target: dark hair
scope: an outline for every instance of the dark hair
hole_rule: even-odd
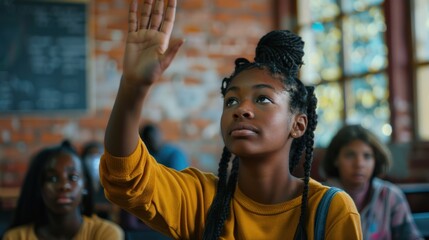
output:
[[[327,177],[331,177],[338,178],[339,174],[338,168],[335,166],[335,162],[338,157],[340,151],[343,147],[347,145],[353,141],[358,140],[362,141],[367,144],[371,147],[374,153],[375,162],[375,166],[372,178],[386,172],[390,166],[391,162],[391,156],[390,152],[385,145],[381,143],[377,137],[371,132],[367,129],[359,125],[346,125],[340,129],[331,141],[326,151],[326,153],[322,163],[323,169]]]
[[[91,141],[87,143],[83,146],[83,147],[81,155],[82,160],[86,160],[84,158],[91,153],[91,150],[95,148],[99,149],[103,149],[104,147],[102,143],[98,141]]]
[[[152,154],[158,152],[160,149],[163,143],[163,138],[161,129],[155,124],[151,123],[147,123],[149,124],[144,125],[139,131],[140,138],[142,139],[148,149]]]
[[[298,72],[303,62],[302,62],[304,43],[300,37],[287,30],[277,30],[270,32],[261,38],[257,46],[254,62],[241,58],[236,59],[234,72],[230,77],[223,79],[221,89],[222,96],[225,96],[226,91],[232,80],[242,71],[254,68],[264,69],[282,81],[290,97],[290,111],[293,113],[302,113],[307,115],[308,121],[308,125],[305,134],[299,138],[293,140],[289,160],[289,169],[291,173],[300,161],[303,151],[305,150],[304,173],[304,189],[302,197],[301,214],[296,235],[306,238],[305,227],[305,222],[308,193],[308,186],[313,155],[314,131],[317,124],[317,116],[316,111],[317,99],[314,93],[314,87],[306,87],[298,78]],[[238,171],[238,158],[234,158],[230,176],[227,180],[227,167],[231,158],[231,154],[225,146],[219,165],[218,174],[219,179],[216,194],[209,210],[203,237],[203,239],[218,239],[222,233],[225,220],[227,219],[230,209],[230,203],[236,186]]]
[[[23,183],[14,214],[12,222],[8,229],[27,224],[35,224],[36,227],[47,222],[47,208],[44,203],[42,196],[43,175],[46,164],[54,157],[61,153],[66,153],[74,156],[80,159],[78,154],[69,141],[65,140],[59,145],[45,148],[41,150],[36,154],[32,158]],[[81,164],[85,180],[85,187],[88,193],[83,195],[81,205],[83,214],[87,216],[92,216],[94,208],[93,197],[93,190],[89,173],[83,164]]]

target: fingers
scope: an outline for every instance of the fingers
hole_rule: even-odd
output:
[[[138,27],[138,23],[137,12],[138,5],[137,0],[133,0],[130,5],[129,9],[128,24],[129,28],[128,30],[129,32],[133,32],[137,31]]]
[[[183,44],[184,43],[184,39],[172,39],[170,42],[170,46],[164,55],[164,57],[161,63],[161,65],[162,69],[166,69],[170,64],[174,58],[176,54],[180,48]]]
[[[142,10],[141,17],[140,29],[145,29],[148,27],[150,20],[151,13],[153,0],[145,0],[143,4]]]
[[[139,30],[136,28],[144,29],[148,29],[159,30],[169,36],[173,28],[175,17],[176,8],[177,0],[169,0],[167,7],[164,15],[164,0],[155,0],[155,4],[153,0],[144,0],[141,12],[140,22],[138,19],[137,15],[138,9],[138,5],[137,0],[133,0],[130,6],[129,15],[129,30],[130,32]]]
[[[159,29],[162,21],[163,15],[164,0],[156,0],[155,6],[152,11],[150,22],[150,29],[157,30]]]
[[[168,3],[165,14],[163,24],[162,22],[161,32],[163,32],[168,35],[170,35],[172,31],[174,23],[175,17],[176,8],[176,4],[177,0],[169,0]]]

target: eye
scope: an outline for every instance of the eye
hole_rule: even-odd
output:
[[[54,183],[58,182],[58,177],[54,175],[47,175],[45,179],[45,182]]]
[[[262,95],[258,97],[257,96],[256,102],[259,103],[273,103],[273,101],[269,98],[266,96]]]
[[[232,97],[225,99],[224,103],[226,107],[230,107],[237,104],[238,102],[236,98]]]
[[[355,153],[351,151],[346,151],[348,152],[345,152],[344,156],[347,160],[351,160],[354,159],[355,155]]]
[[[365,160],[369,160],[373,159],[373,155],[369,153],[365,153],[367,154],[364,154],[364,158]]]
[[[75,182],[79,181],[80,177],[78,174],[73,174],[69,176],[69,180]]]

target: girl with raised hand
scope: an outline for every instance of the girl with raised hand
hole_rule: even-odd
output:
[[[106,150],[100,164],[100,172],[107,196],[110,200],[138,217],[151,227],[175,239],[314,239],[314,225],[317,207],[323,195],[329,189],[309,177],[313,154],[314,132],[317,123],[316,108],[317,101],[313,87],[305,87],[297,77],[302,61],[304,44],[300,37],[288,31],[273,31],[262,37],[257,47],[254,62],[239,57],[235,63],[235,69],[231,76],[222,81],[221,88],[224,104],[221,119],[221,132],[225,145],[220,162],[218,176],[192,168],[179,171],[162,166],[152,157],[138,135],[141,112],[145,98],[151,87],[161,76],[172,60],[183,42],[182,40],[169,41],[175,17],[176,0],[169,0],[165,8],[163,0],[145,0],[141,12],[137,11],[137,1],[131,2],[129,16],[129,30],[124,60],[124,70],[117,96],[106,131],[105,140]],[[338,192],[332,200],[326,220],[324,237],[328,239],[362,239],[359,215],[350,197],[344,192]],[[295,178],[291,173],[301,158],[305,151],[305,178]],[[233,167],[228,173],[230,161]]]
[[[112,222],[98,218],[93,212],[94,208],[93,201],[93,189],[89,175],[78,155],[67,140],[60,145],[48,147],[37,153],[31,161],[20,194],[11,225],[3,236],[3,240],[33,240],[42,239],[46,240],[53,239],[94,239],[113,240],[124,239],[124,234],[121,228]]]

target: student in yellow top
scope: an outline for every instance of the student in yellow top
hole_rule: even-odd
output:
[[[122,229],[114,223],[97,217],[93,212],[92,191],[93,191],[88,172],[87,172],[77,154],[71,146],[69,142],[65,141],[60,145],[49,147],[43,149],[35,155],[31,162],[24,181],[15,211],[12,223],[3,236],[3,240],[33,240],[42,239],[47,240],[56,239],[92,239],[115,240],[124,239],[124,234]]]
[[[239,58],[235,62],[235,70],[232,75],[222,81],[221,90],[224,100],[223,112],[221,118],[221,132],[225,145],[220,162],[218,176],[191,168],[178,171],[159,164],[150,154],[138,135],[141,112],[145,98],[153,84],[158,80],[169,65],[184,40],[170,40],[176,9],[176,0],[170,0],[164,8],[164,0],[145,0],[140,13],[137,1],[132,0],[129,13],[129,29],[124,59],[123,75],[106,131],[105,140],[105,152],[100,163],[100,173],[107,197],[113,202],[135,215],[151,227],[175,239],[313,239],[316,209],[327,188],[309,177],[312,159],[314,131],[317,123],[316,100],[313,87],[305,87],[297,77],[303,54],[303,42],[300,37],[286,30],[273,31],[264,36],[258,44],[254,61]],[[329,208],[324,235],[326,239],[362,239],[359,215],[351,198],[344,192],[339,192],[334,197]],[[305,176],[302,180],[291,175],[305,150]],[[231,160],[232,166],[231,173],[226,171]]]

